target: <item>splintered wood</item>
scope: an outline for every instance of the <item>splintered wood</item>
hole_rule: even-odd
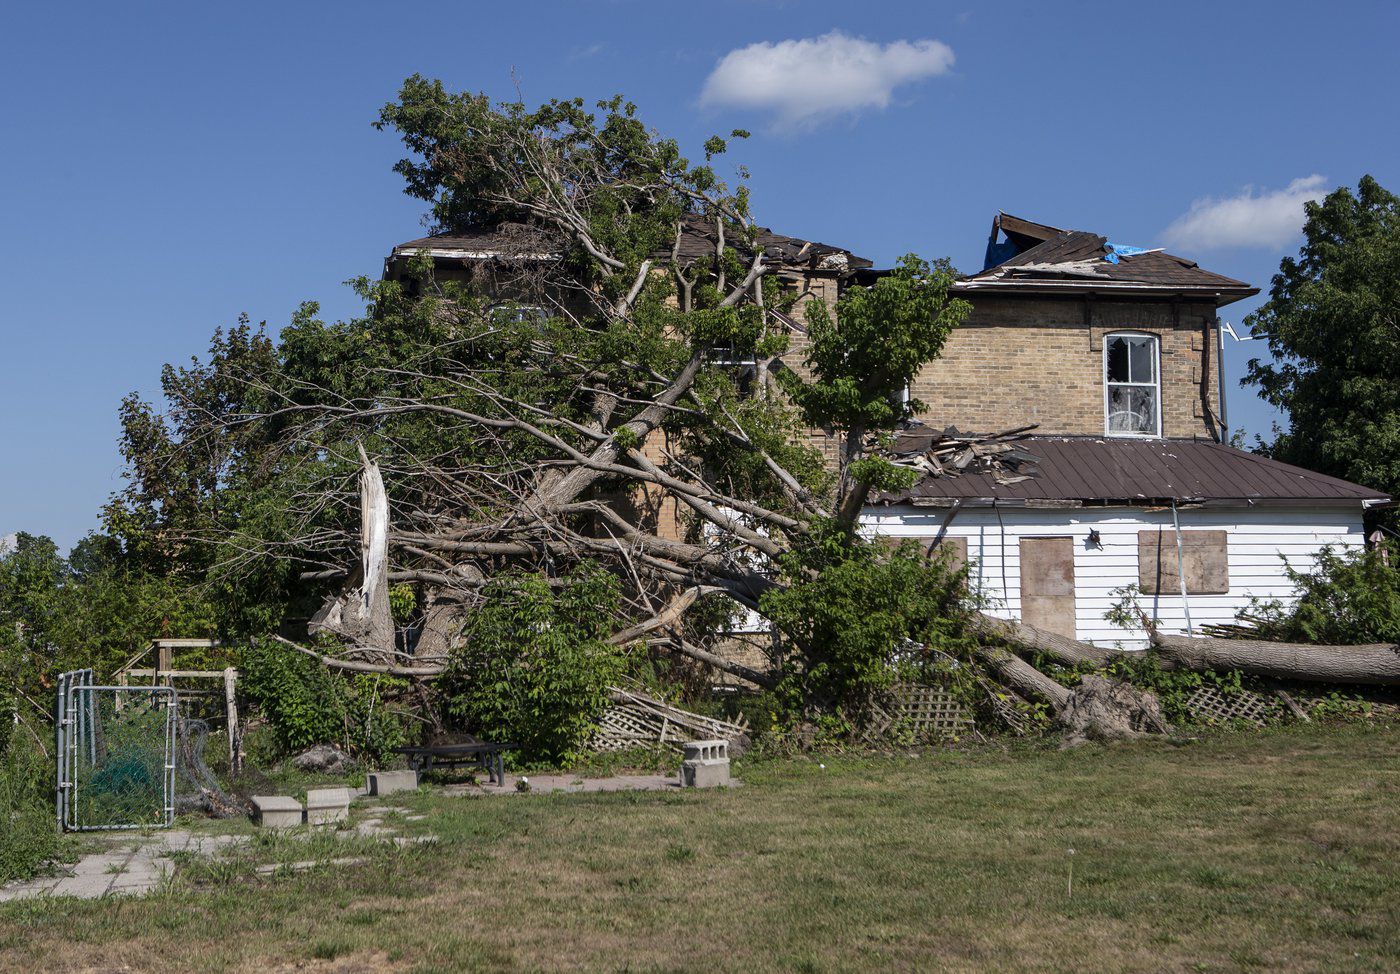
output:
[[[893,733],[906,733],[918,738],[938,736],[954,736],[973,727],[973,720],[967,711],[954,696],[938,688],[911,684],[896,684],[891,690],[883,705],[875,705],[863,736],[866,741],[879,741]]]
[[[663,746],[680,752],[682,743],[699,739],[721,739],[732,742],[747,738],[748,727],[741,715],[738,723],[708,717],[681,709],[642,694],[617,688],[611,688],[612,704],[605,712],[590,747],[596,751],[616,751],[628,748]]]
[[[1029,473],[1021,473],[1022,468],[1034,468],[1035,457],[1015,445],[1026,438],[1037,425],[1030,425],[983,436],[964,434],[951,426],[940,432],[918,424],[900,433],[891,445],[883,447],[872,441],[867,448],[892,463],[934,477],[959,474],[967,471],[990,474],[998,483],[1011,484],[1029,479]]]

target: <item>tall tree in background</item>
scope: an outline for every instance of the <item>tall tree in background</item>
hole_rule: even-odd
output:
[[[1273,457],[1400,495],[1400,305],[1400,200],[1369,176],[1362,177],[1355,192],[1343,186],[1318,203],[1306,203],[1305,243],[1297,258],[1285,258],[1273,280],[1269,300],[1246,322],[1268,339],[1273,362],[1249,361],[1246,383],[1258,386],[1263,399],[1289,413],[1291,428],[1279,434],[1264,452]],[[1394,511],[1380,515],[1394,524]]]

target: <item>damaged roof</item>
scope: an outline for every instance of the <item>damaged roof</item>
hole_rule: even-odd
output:
[[[449,259],[545,259],[558,255],[558,237],[540,228],[519,223],[508,223],[493,227],[482,227],[434,234],[396,245],[390,258],[406,258],[426,251],[430,256]],[[781,266],[840,272],[870,267],[872,262],[835,246],[776,233],[766,228],[758,228],[758,239],[768,262]],[[713,221],[693,216],[684,220],[677,254],[681,261],[687,263],[713,255],[717,236]],[[748,257],[748,248],[731,238],[725,241],[744,257]],[[656,258],[670,258],[671,249],[656,253]]]
[[[1010,465],[1013,477],[978,471],[952,476],[924,476],[911,489],[874,494],[869,503],[887,505],[948,506],[957,501],[976,505],[1039,506],[1213,504],[1223,506],[1304,502],[1310,505],[1343,506],[1386,506],[1392,499],[1382,492],[1213,442],[1190,440],[1031,436],[1018,440]],[[915,426],[900,436],[893,448],[899,452],[919,449],[919,436],[931,437],[928,427]]]
[[[994,222],[987,250],[987,267],[979,273],[964,277],[953,286],[957,291],[1052,292],[1094,292],[1180,295],[1209,298],[1220,306],[1258,293],[1258,288],[1200,267],[1195,261],[1158,250],[1118,246],[1101,234],[1079,230],[1065,230],[999,212]]]

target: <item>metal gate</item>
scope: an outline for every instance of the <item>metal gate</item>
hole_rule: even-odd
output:
[[[59,830],[86,831],[170,827],[174,817],[174,767],[177,700],[174,688],[159,686],[130,687],[94,685],[92,669],[60,674],[56,701],[57,815]]]

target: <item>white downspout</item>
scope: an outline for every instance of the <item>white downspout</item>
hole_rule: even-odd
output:
[[[1188,635],[1194,637],[1194,632],[1187,594],[1187,589],[1184,574],[1184,567],[1183,548],[1175,498],[1172,499],[1172,507],[1174,530],[1176,542],[1180,591],[1183,603]]]
[[[1230,436],[1226,407],[1224,365],[1224,333],[1218,314],[1215,320],[1217,339],[1218,416],[1221,429],[1220,442],[1228,445]]]

